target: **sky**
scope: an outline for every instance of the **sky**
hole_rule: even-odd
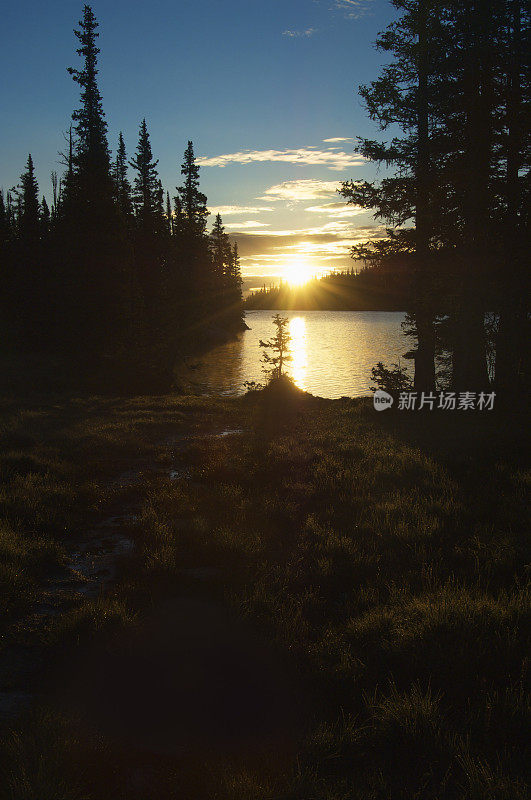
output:
[[[115,150],[119,130],[123,131],[130,158],[136,147],[139,123],[145,116],[161,179],[172,197],[180,180],[180,167],[187,142],[191,138],[201,169],[201,185],[212,213],[220,212],[228,233],[239,243],[246,288],[277,282],[280,276],[294,281],[352,265],[348,252],[353,243],[383,235],[382,225],[367,211],[347,206],[336,191],[342,180],[373,179],[383,174],[356,153],[356,136],[378,137],[377,125],[369,120],[356,89],[376,78],[385,57],[372,46],[377,35],[395,16],[389,0],[155,0],[94,0],[92,7],[100,24],[99,83],[108,124],[110,147]],[[0,184],[6,191],[17,183],[30,151],[42,192],[50,195],[50,172],[61,169],[58,152],[63,150],[72,110],[78,106],[78,89],[65,68],[80,66],[73,31],[81,17],[82,1],[12,2],[1,0],[2,45],[0,49],[2,128],[0,144]]]

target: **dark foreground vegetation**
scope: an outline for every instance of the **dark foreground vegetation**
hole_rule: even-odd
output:
[[[528,596],[523,565],[526,560],[525,445],[516,415],[509,421],[490,413],[375,413],[367,400],[320,400],[286,387],[224,401],[190,397],[132,398],[67,397],[3,399],[0,464],[2,515],[0,542],[2,685],[1,799],[182,798],[337,800],[352,798],[516,800],[527,796],[525,760]],[[129,507],[136,516],[120,521],[135,547],[121,562],[116,579],[92,597],[83,593],[83,577],[68,575],[76,536]],[[8,698],[20,692],[28,695],[17,711],[6,712]],[[61,598],[49,587],[64,580]]]

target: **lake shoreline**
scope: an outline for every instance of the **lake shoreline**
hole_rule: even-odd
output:
[[[292,360],[287,368],[299,387],[317,396],[329,398],[371,396],[372,368],[380,361],[389,364],[400,362],[407,370],[412,371],[412,362],[403,359],[404,354],[411,349],[411,341],[401,328],[405,315],[399,312],[334,312],[283,310],[279,312],[290,319],[291,350]],[[176,385],[194,392],[214,395],[235,396],[244,394],[246,382],[264,383],[261,359],[263,351],[259,341],[267,341],[273,333],[273,312],[254,310],[246,312],[246,322],[249,329],[230,343],[216,347],[196,358],[188,359],[189,369],[178,369],[176,375]]]

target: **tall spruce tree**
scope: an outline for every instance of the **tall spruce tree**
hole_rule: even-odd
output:
[[[122,132],[120,131],[113,173],[116,189],[116,196],[119,207],[124,217],[128,219],[132,213],[133,207],[131,193],[131,186],[128,177],[128,163],[125,143]]]
[[[211,285],[211,263],[206,229],[208,213],[206,196],[200,191],[199,170],[194,154],[193,143],[189,140],[181,168],[181,173],[184,179],[183,184],[177,188],[177,195],[175,199],[176,214],[174,223],[177,247],[180,251],[180,257],[188,293],[197,297],[195,315],[197,324],[207,312],[206,306]]]
[[[393,4],[403,15],[380,36],[379,46],[394,57],[390,65],[385,67],[381,79],[362,91],[370,113],[384,127],[397,122],[405,132],[413,130],[415,138],[403,138],[386,146],[364,141],[361,149],[368,157],[398,166],[398,174],[377,186],[346,184],[346,197],[366,207],[374,206],[382,218],[400,225],[415,223],[416,251],[426,254],[417,260],[436,268],[418,273],[415,286],[416,318],[419,322],[418,303],[431,283],[435,288],[435,307],[451,312],[446,328],[452,356],[452,384],[459,390],[483,389],[489,383],[486,365],[485,312],[493,307],[504,307],[501,324],[499,356],[507,366],[504,382],[518,369],[516,353],[523,351],[525,312],[517,298],[524,296],[521,265],[524,248],[520,234],[524,194],[526,157],[521,138],[523,113],[522,90],[526,84],[521,59],[523,50],[519,33],[525,17],[517,0],[474,0],[464,4],[455,0],[395,0]],[[414,233],[404,229],[394,232],[387,243],[407,250]],[[440,298],[437,288],[443,279],[437,268],[441,268],[452,277],[452,290],[446,298]],[[509,252],[511,267],[496,281],[496,263],[506,262]],[[416,214],[409,213],[412,198],[409,186],[416,192]],[[409,156],[417,153],[417,170]],[[520,210],[508,212],[510,206]]]
[[[157,170],[158,161],[153,156],[146,120],[144,118],[140,124],[138,144],[135,155],[129,163],[135,172],[132,195],[135,219],[134,232],[135,265],[138,282],[141,290],[143,303],[146,335],[146,356],[149,362],[149,369],[156,369],[158,373],[163,368],[161,364],[166,362],[165,326],[162,321],[167,317],[162,308],[167,302],[167,282],[166,273],[168,242],[167,228],[163,207],[163,193]]]
[[[110,177],[110,155],[107,138],[107,125],[104,114],[102,101],[97,82],[97,58],[100,51],[95,41],[99,37],[97,20],[90,6],[86,4],[83,8],[83,16],[79,23],[80,29],[73,31],[81,45],[76,51],[83,59],[83,69],[68,68],[69,73],[81,88],[81,106],[71,114],[74,121],[77,138],[75,161],[78,171],[99,180]]]
[[[43,305],[45,298],[42,263],[41,226],[39,192],[32,158],[29,154],[25,170],[20,177],[20,183],[16,189],[17,203],[17,233],[14,254],[13,284],[13,301],[18,312],[17,319],[17,337],[20,344],[27,348],[38,345],[42,330],[43,312]]]
[[[9,207],[9,192],[5,199],[3,188],[0,192],[0,280],[2,288],[0,295],[0,331],[4,345],[12,343],[14,327],[14,311],[16,299],[14,292],[14,271],[12,245],[14,234]]]
[[[2,188],[0,191],[0,249],[2,252],[10,238],[10,227],[8,213],[4,195],[4,191]]]
[[[530,185],[529,170],[531,155],[529,139],[526,135],[526,120],[529,113],[531,79],[528,55],[531,13],[528,5],[518,0],[507,0],[500,11],[499,32],[493,54],[497,56],[494,81],[498,99],[497,105],[499,129],[495,144],[498,167],[496,184],[500,194],[497,212],[497,233],[503,245],[497,252],[497,283],[500,301],[499,331],[496,346],[495,382],[503,402],[510,404],[515,393],[530,391],[530,381],[529,279],[528,260],[528,217]],[[502,221],[500,237],[499,219]]]
[[[141,227],[154,226],[159,204],[158,196],[159,188],[159,182],[157,169],[158,161],[153,159],[152,148],[145,118],[140,124],[139,137],[136,153],[130,163],[136,173],[133,184],[133,202],[136,218]]]
[[[97,80],[97,58],[99,50],[96,45],[98,24],[90,6],[85,4],[79,26],[74,32],[81,45],[76,51],[83,61],[82,69],[69,68],[69,72],[81,89],[80,106],[73,114],[75,140],[70,134],[68,164],[62,207],[63,272],[62,289],[64,295],[62,303],[66,313],[65,332],[76,353],[80,346],[95,363],[113,363],[131,353],[127,340],[131,330],[130,321],[133,313],[129,294],[131,259],[125,224],[116,201],[116,191],[111,169],[105,117]]]
[[[210,246],[212,261],[212,277],[219,291],[226,285],[226,279],[230,272],[230,265],[232,253],[230,241],[228,236],[225,231],[221,216],[218,212],[210,236]]]
[[[191,234],[198,237],[204,236],[206,229],[206,224],[208,213],[206,196],[200,191],[199,168],[196,163],[192,141],[188,141],[188,145],[184,155],[184,160],[180,170],[184,178],[184,184],[177,189],[180,198],[184,224]]]
[[[364,139],[359,140],[360,150],[368,159],[396,167],[396,175],[383,179],[379,184],[360,181],[343,183],[342,193],[348,202],[376,210],[376,216],[391,225],[388,241],[362,253],[358,250],[354,254],[386,259],[409,253],[412,265],[412,301],[410,310],[418,343],[415,357],[415,389],[429,391],[435,387],[435,294],[433,253],[441,244],[440,208],[441,198],[437,189],[440,169],[440,149],[436,133],[441,123],[441,111],[438,98],[444,81],[444,54],[440,45],[445,37],[444,21],[441,16],[441,3],[436,0],[394,0],[393,5],[404,13],[377,38],[377,48],[393,56],[392,62],[383,67],[380,77],[369,85],[359,87],[371,119],[377,121],[381,130],[397,125],[403,134],[386,143]]]
[[[166,193],[166,201],[165,214],[168,231],[168,234],[171,236],[173,233],[173,216],[170,197],[168,190]]]
[[[228,277],[228,293],[229,307],[231,318],[231,324],[233,328],[238,329],[245,328],[244,319],[245,314],[244,311],[242,293],[242,281],[240,260],[238,246],[236,242],[234,242],[231,255],[230,264],[230,271]]]
[[[35,174],[34,166],[31,154],[28,157],[25,171],[20,178],[20,184],[18,188],[18,193],[21,200],[20,213],[18,222],[19,234],[21,240],[24,246],[30,250],[37,247],[40,237],[40,226],[39,189]]]
[[[218,212],[210,236],[210,244],[212,264],[212,273],[211,277],[212,285],[211,293],[212,297],[211,303],[216,310],[219,322],[227,329],[236,328],[241,321],[241,310],[238,306],[242,295],[238,296],[238,286],[237,275],[239,268],[237,252],[233,250],[229,237],[225,231],[221,216]]]
[[[455,121],[455,106],[460,123],[460,136],[453,127],[453,150],[460,153],[460,174],[456,182],[458,197],[458,215],[462,222],[462,238],[457,255],[460,271],[453,346],[453,387],[459,390],[484,389],[489,383],[486,360],[485,325],[486,299],[484,289],[492,271],[490,231],[493,220],[493,204],[492,200],[494,107],[492,59],[491,55],[494,24],[492,0],[471,0],[463,5],[452,3],[449,8],[453,34],[449,52],[454,55],[454,96],[450,100],[450,110]]]
[[[45,196],[43,195],[41,200],[40,207],[40,224],[41,238],[45,237],[50,233],[51,217],[50,210]]]

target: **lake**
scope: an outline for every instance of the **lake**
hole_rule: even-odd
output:
[[[400,361],[401,365],[411,370],[412,362],[403,360],[403,354],[412,348],[413,342],[402,333],[401,324],[406,314],[398,312],[303,311],[279,312],[289,318],[292,360],[286,370],[300,388],[318,396],[330,398],[364,396],[370,395],[371,369],[379,360],[387,364]],[[263,351],[258,341],[271,338],[275,331],[272,321],[274,311],[255,310],[246,312],[246,322],[250,329],[242,333],[237,340],[221,345],[188,365],[178,377],[179,381],[195,392],[210,394],[236,395],[245,392],[244,381],[264,382],[260,359]]]

